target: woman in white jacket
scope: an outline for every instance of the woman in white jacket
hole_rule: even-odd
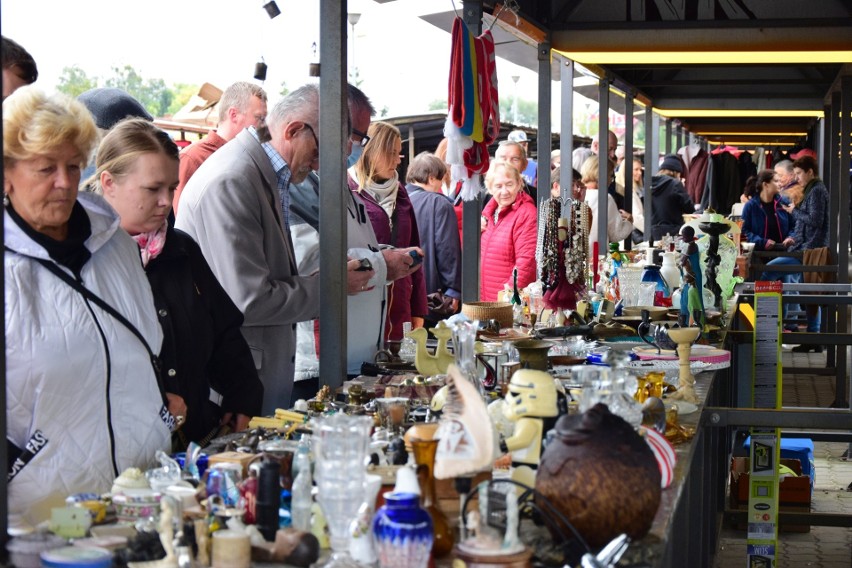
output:
[[[60,94],[49,98],[32,87],[24,87],[3,102],[6,374],[9,465],[8,503],[10,527],[21,527],[48,519],[52,507],[62,506],[69,493],[108,491],[115,477],[127,467],[149,468],[158,449],[167,449],[176,418],[170,413],[150,353],[158,353],[162,339],[150,289],[140,262],[138,247],[120,227],[117,215],[99,195],[77,195],[81,171],[97,141],[97,130],[85,106]]]

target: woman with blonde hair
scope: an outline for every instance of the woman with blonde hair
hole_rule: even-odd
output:
[[[589,252],[591,260],[597,258],[595,254],[606,254],[608,248],[606,243],[597,247],[598,251],[594,251],[598,243],[598,224],[599,218],[598,211],[599,191],[598,176],[599,159],[597,155],[593,155],[584,162],[581,170],[582,182],[586,188],[585,201],[589,206],[593,215],[590,225],[589,244]],[[628,237],[633,230],[632,215],[623,210],[618,209],[614,199],[606,193],[606,187],[603,191],[607,201],[607,238],[609,242],[618,242]],[[612,173],[612,163],[608,161],[608,178]]]
[[[78,192],[81,172],[97,142],[98,131],[85,105],[63,95],[46,96],[34,87],[22,87],[3,102],[5,320],[8,471],[9,527],[25,527],[49,519],[53,507],[64,507],[66,496],[79,492],[107,493],[117,475],[130,466],[145,469],[153,465],[156,451],[169,449],[170,430],[181,423],[181,401],[168,401],[154,360],[163,339],[151,292],[139,261],[138,247],[120,227],[116,214],[101,196]]]
[[[634,243],[641,243],[644,239],[644,196],[643,177],[644,169],[642,159],[635,155],[632,160],[632,203],[631,212],[633,217],[632,222],[635,228],[632,236]],[[616,173],[616,191],[622,195],[625,195],[626,185],[625,179],[627,167],[625,166],[626,160]]]
[[[416,262],[422,260],[423,252],[420,248],[419,233],[412,204],[396,169],[400,163],[401,141],[400,131],[393,125],[380,121],[371,123],[368,132],[369,142],[355,165],[349,169],[349,187],[365,206],[379,244],[387,245],[401,249],[414,247],[420,257]],[[385,334],[386,340],[401,340],[403,336],[403,322],[411,322],[413,328],[421,327],[428,312],[426,285],[422,269],[397,280],[390,285]]]
[[[128,119],[119,123],[104,137],[97,154],[93,189],[103,195],[120,216],[121,227],[129,233],[138,246],[145,272],[152,289],[164,338],[161,355],[166,391],[181,396],[187,407],[185,424],[177,435],[177,449],[183,449],[191,441],[204,446],[219,433],[222,426],[237,431],[247,429],[250,418],[261,411],[263,391],[250,350],[240,331],[243,316],[216,279],[197,244],[186,233],[168,226],[167,220],[179,178],[178,148],[168,134],[144,119]]]
[[[520,171],[510,162],[494,159],[485,178],[485,185],[492,197],[485,206],[482,215],[480,297],[481,301],[496,301],[499,292],[513,285],[512,274],[514,269],[518,268],[518,286],[521,290],[536,279],[537,208],[531,196],[523,190],[524,184]]]

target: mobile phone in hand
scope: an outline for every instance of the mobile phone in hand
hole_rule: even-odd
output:
[[[364,258],[359,260],[359,264],[358,268],[355,269],[355,271],[369,271],[373,269],[371,262],[366,258]]]
[[[422,262],[423,258],[423,256],[419,254],[416,250],[412,250],[407,253],[410,255],[413,260],[411,267],[414,267],[418,265]]]

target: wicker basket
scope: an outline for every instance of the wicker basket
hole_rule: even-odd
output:
[[[462,304],[462,313],[472,320],[478,320],[482,323],[492,319],[499,321],[502,328],[511,328],[513,324],[513,309],[512,304],[505,302],[471,302]]]

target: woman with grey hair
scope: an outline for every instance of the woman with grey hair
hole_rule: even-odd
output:
[[[457,220],[452,201],[442,193],[442,181],[447,170],[443,161],[433,154],[424,151],[412,160],[407,171],[405,187],[414,210],[420,239],[420,244],[425,256],[423,268],[430,309],[427,323],[433,324],[449,315],[458,311],[461,297],[461,248],[457,226]],[[442,313],[435,313],[438,306],[445,308]]]

